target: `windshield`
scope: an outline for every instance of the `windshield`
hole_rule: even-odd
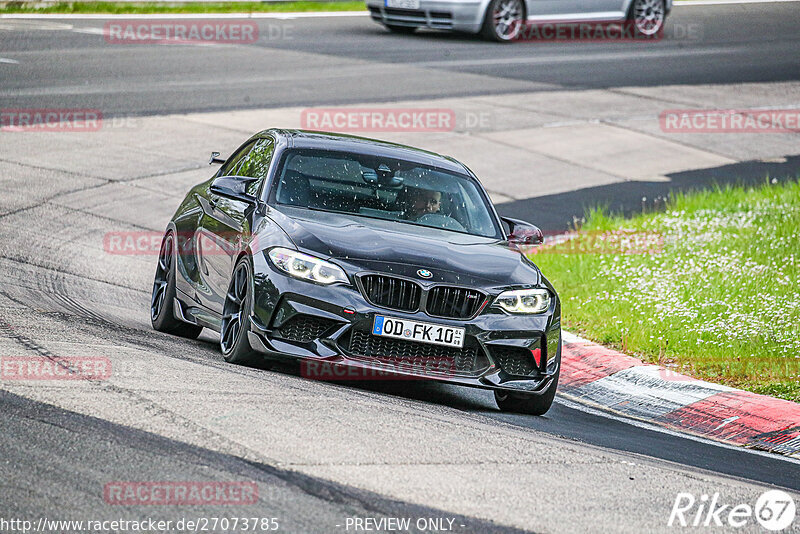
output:
[[[490,209],[488,201],[473,181],[464,176],[410,162],[360,154],[305,149],[288,151],[284,156],[273,198],[279,204],[388,220],[487,237],[500,238],[501,234]]]

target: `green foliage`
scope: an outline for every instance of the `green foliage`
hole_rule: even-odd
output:
[[[365,3],[356,1],[290,1],[286,2],[230,2],[208,3],[201,2],[175,3],[161,3],[73,2],[60,2],[44,6],[35,2],[6,2],[0,13],[83,13],[122,14],[221,13],[278,12],[346,11],[365,11]]]
[[[673,195],[663,212],[645,213],[626,219],[599,209],[589,213],[581,231],[573,235],[569,242],[530,255],[561,294],[565,327],[590,339],[613,346],[651,362],[659,363],[697,377],[796,401],[800,393],[800,184],[772,182],[756,188],[726,186],[704,191]]]

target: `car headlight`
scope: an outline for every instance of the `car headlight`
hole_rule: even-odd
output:
[[[348,283],[349,281],[343,270],[338,266],[324,260],[296,251],[284,248],[277,247],[269,250],[268,255],[271,261],[276,268],[295,278],[326,285],[338,282]]]
[[[538,289],[529,289],[505,291],[498,296],[495,300],[495,305],[510,313],[519,314],[538,314],[546,312],[550,308],[551,297],[550,292],[546,289]]]

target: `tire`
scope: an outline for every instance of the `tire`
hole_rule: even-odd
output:
[[[220,347],[226,362],[240,365],[255,366],[263,359],[252,348],[249,342],[247,334],[250,329],[250,310],[252,306],[253,292],[250,260],[246,257],[242,257],[237,263],[234,269],[224,303],[220,337]]]
[[[176,295],[175,282],[175,271],[176,257],[174,236],[172,232],[167,232],[162,240],[151,298],[151,306],[150,313],[152,326],[155,330],[196,340],[204,327],[183,322],[175,318],[174,311],[174,303]]]
[[[525,14],[524,8],[524,4],[522,0],[492,0],[489,4],[485,15],[481,33],[485,39],[503,43],[509,43],[516,39],[519,35],[523,27]]]
[[[635,36],[639,38],[650,39],[656,38],[662,32],[666,18],[666,9],[664,0],[633,0],[629,10],[627,23],[631,25]]]
[[[398,34],[412,34],[418,29],[417,27],[385,24],[385,26],[390,32]]]
[[[538,416],[543,415],[550,409],[556,393],[558,381],[560,373],[560,368],[547,390],[539,395],[498,391],[494,392],[496,402],[501,411],[519,413]]]

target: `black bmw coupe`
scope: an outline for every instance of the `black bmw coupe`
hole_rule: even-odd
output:
[[[550,408],[557,388],[561,354],[560,303],[554,288],[522,251],[541,242],[541,231],[528,223],[499,217],[478,179],[467,167],[450,157],[387,142],[327,133],[271,129],[256,134],[224,161],[213,152],[211,162],[223,164],[213,177],[191,189],[169,223],[160,250],[151,303],[151,318],[154,329],[195,339],[204,327],[219,332],[222,353],[227,362],[257,366],[268,359],[296,358],[309,378],[356,378],[429,379],[493,390],[500,409],[541,415]]]

